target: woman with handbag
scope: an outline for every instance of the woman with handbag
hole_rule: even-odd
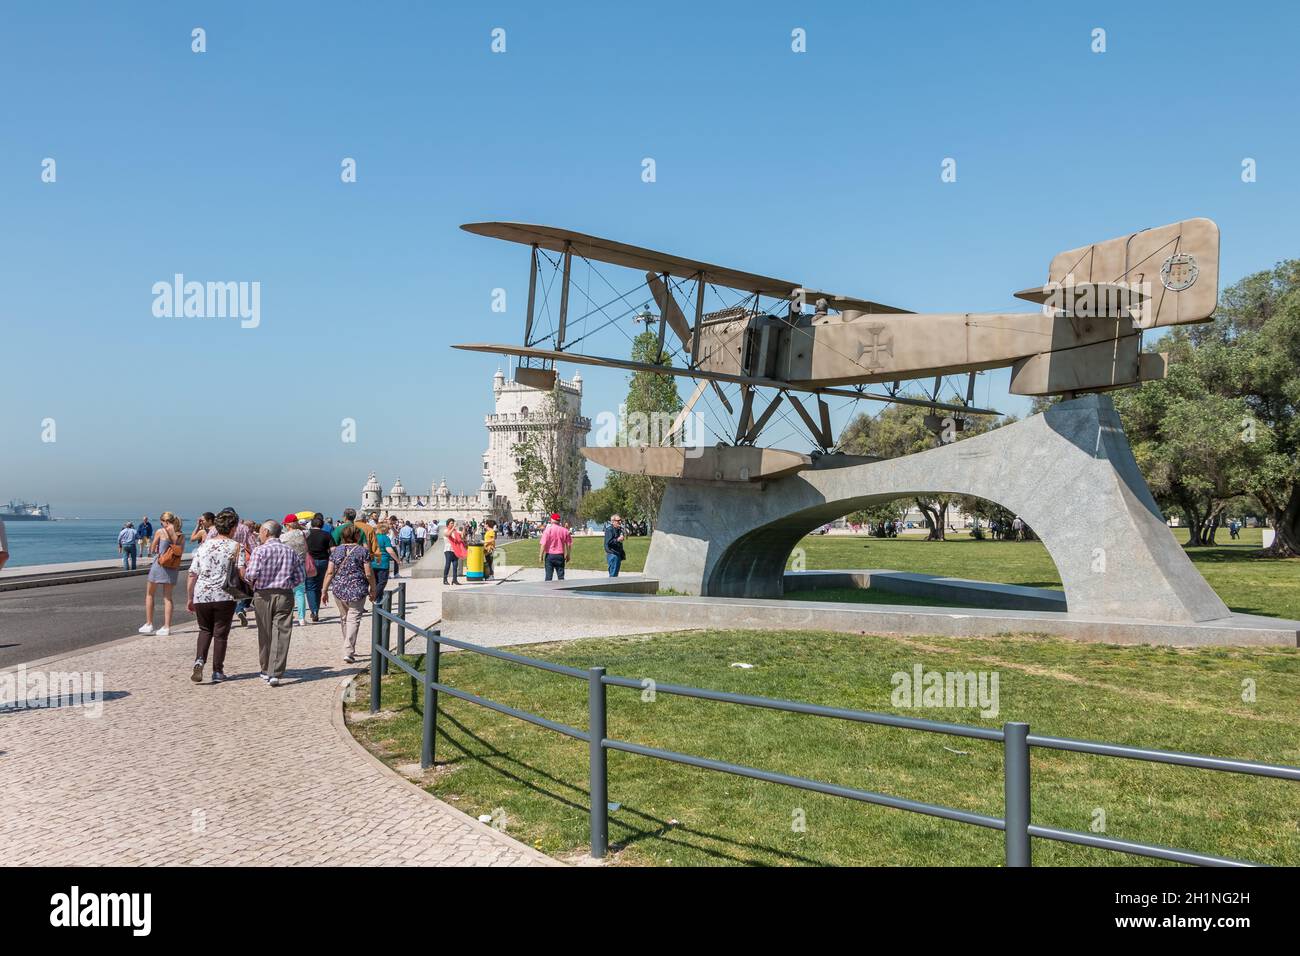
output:
[[[196,654],[191,676],[192,681],[200,683],[210,648],[212,652],[212,683],[220,683],[227,679],[224,670],[228,639],[237,601],[251,594],[239,573],[247,559],[247,551],[232,537],[239,520],[238,515],[231,511],[223,511],[213,518],[214,536],[203,542],[195,553],[190,565],[187,581],[187,608],[195,614],[199,627]]]
[[[148,573],[145,607],[146,622],[137,633],[169,636],[174,607],[173,591],[177,582],[184,546],[181,530],[181,521],[172,513],[166,510],[160,517],[160,526],[152,541],[150,552],[155,558]],[[153,621],[156,589],[162,585],[164,604],[164,626],[155,632]]]
[[[344,662],[354,664],[357,638],[367,596],[375,601],[378,593],[369,547],[358,542],[362,537],[360,530],[353,524],[342,526],[341,543],[332,549],[323,582],[322,593],[327,600],[332,587],[335,601],[339,611],[343,640]]]

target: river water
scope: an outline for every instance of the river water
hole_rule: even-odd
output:
[[[117,535],[126,519],[66,519],[46,521],[7,521],[5,525],[10,557],[7,567],[99,560],[117,557]],[[157,519],[153,519],[154,529],[158,526]]]

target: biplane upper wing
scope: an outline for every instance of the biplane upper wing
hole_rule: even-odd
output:
[[[703,277],[709,283],[747,292],[788,299],[804,291],[800,283],[755,274],[551,226],[504,222],[481,222],[461,225],[460,229],[474,234],[529,245],[559,253],[567,251],[582,257],[642,271],[650,271],[684,279]],[[817,297],[826,297],[834,308],[853,308],[861,311],[903,313],[907,310],[859,299],[816,293]]]

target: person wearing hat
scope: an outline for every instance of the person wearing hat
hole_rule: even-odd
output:
[[[546,581],[551,581],[554,573],[563,582],[565,574],[565,567],[570,557],[572,542],[572,534],[561,524],[561,516],[557,513],[551,513],[550,522],[541,534],[539,541],[539,560],[543,563]]]
[[[303,582],[295,586],[293,592],[297,614],[295,622],[296,626],[306,626],[307,601],[305,580],[308,575],[315,572],[315,562],[308,563],[306,535],[300,526],[297,514],[287,514],[284,519],[282,532],[280,538],[281,542],[293,550],[303,565]]]

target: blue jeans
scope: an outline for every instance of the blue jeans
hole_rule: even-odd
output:
[[[124,546],[122,557],[124,570],[135,570],[137,565],[137,549],[135,544]]]
[[[608,553],[606,555],[609,574],[610,577],[617,577],[623,560],[618,554]]]
[[[313,617],[319,616],[321,593],[321,588],[328,565],[328,559],[317,560],[309,556],[308,559],[314,563],[316,570],[316,575],[306,579],[306,595],[308,606]]]
[[[445,559],[443,580],[444,584],[448,584],[448,573],[450,573],[453,584],[458,581],[459,569],[459,560],[452,551],[447,551],[443,553]]]
[[[545,581],[551,581],[553,572],[557,575],[559,580],[563,581],[565,578],[565,560],[563,554],[545,554]]]

